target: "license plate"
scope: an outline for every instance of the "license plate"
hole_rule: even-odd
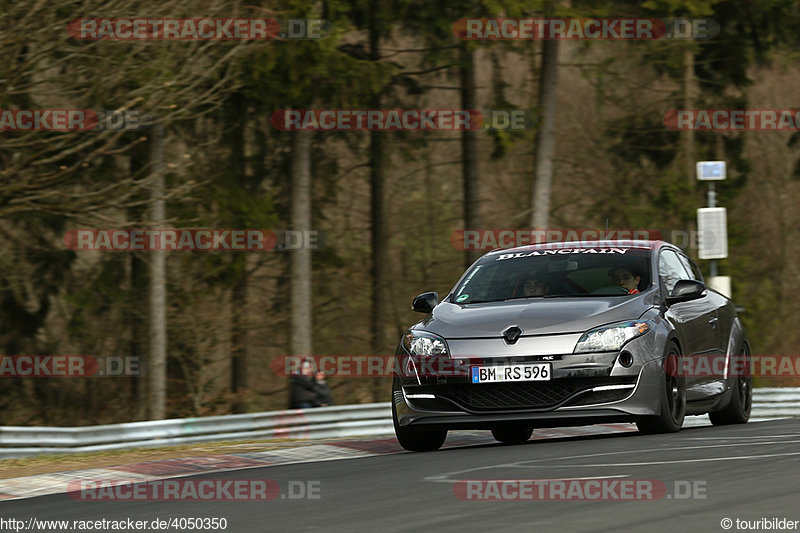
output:
[[[510,382],[539,381],[547,381],[551,379],[552,370],[551,363],[537,363],[533,364],[516,364],[485,366],[471,366],[471,383]]]

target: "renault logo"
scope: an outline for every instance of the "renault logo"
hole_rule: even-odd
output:
[[[510,326],[502,332],[503,339],[504,338],[508,344],[515,344],[519,338],[522,334],[522,330],[517,326]]]

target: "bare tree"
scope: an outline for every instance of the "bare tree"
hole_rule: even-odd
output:
[[[147,368],[149,375],[149,415],[151,419],[164,419],[166,412],[166,300],[166,284],[165,251],[153,251],[149,267],[150,282],[149,289],[149,320],[150,348]],[[165,208],[164,155],[165,133],[163,124],[154,124],[151,128],[149,164],[151,175],[155,178],[151,188],[151,198],[150,221],[155,228],[160,228],[165,220]]]
[[[552,191],[553,159],[555,144],[555,126],[558,80],[558,40],[544,40],[542,48],[541,71],[539,93],[539,106],[541,117],[536,139],[535,156],[535,181],[533,191],[531,221],[532,228],[544,229],[548,226]]]
[[[247,411],[247,403],[244,396],[249,388],[249,368],[246,316],[248,279],[247,254],[234,254],[231,260],[235,277],[231,297],[231,390],[234,395],[233,412],[242,413]],[[245,119],[247,108],[246,102],[242,93],[235,93],[229,106],[232,123],[229,135],[230,151],[230,165],[236,185],[243,190],[247,189],[245,142],[244,132],[246,125]],[[237,211],[234,215],[235,227],[242,227],[246,223],[243,213]]]
[[[686,49],[684,53],[684,104],[683,102],[684,109],[692,109],[694,105],[695,85],[695,75],[694,52],[690,45]],[[693,189],[695,186],[695,161],[694,138],[694,131],[690,129],[681,132],[684,156],[684,163],[689,187]]]
[[[292,355],[312,355],[312,312],[311,289],[312,274],[311,261],[311,250],[301,247],[292,251],[289,259],[290,269],[290,350]],[[291,168],[291,226],[293,230],[306,231],[311,230],[311,173],[310,169],[311,151],[311,132],[301,131],[294,134]]]
[[[372,298],[370,315],[371,347],[373,354],[384,353],[386,340],[385,329],[388,303],[386,293],[387,249],[387,234],[384,209],[384,187],[385,177],[384,132],[372,130],[370,134],[369,155],[370,181],[371,263]],[[369,52],[371,60],[377,62],[381,60],[380,41],[384,30],[382,21],[381,0],[371,0],[369,7]],[[376,109],[382,108],[382,97],[381,90],[376,90],[371,102],[371,108]],[[376,400],[383,391],[383,384],[376,381],[374,393]]]
[[[0,92],[4,99],[3,107],[26,109],[42,108],[112,110],[158,115],[165,124],[212,113],[223,100],[226,93],[237,89],[236,64],[232,59],[258,45],[244,41],[221,45],[218,41],[166,42],[111,42],[73,39],[67,32],[67,24],[73,19],[97,11],[108,17],[125,17],[136,11],[147,12],[152,17],[196,9],[195,0],[170,0],[166,2],[138,2],[123,0],[107,3],[91,2],[79,5],[63,0],[46,3],[3,2],[0,6],[0,51],[5,59],[0,66]],[[127,152],[140,141],[128,131],[95,128],[90,132],[55,133],[39,131],[18,132],[0,139],[0,216],[37,211],[87,220],[100,211],[122,207],[147,184],[137,176],[116,176],[112,179],[97,179],[104,174],[96,171],[101,160]],[[233,9],[226,1],[206,5],[205,17],[223,16]]]
[[[465,229],[478,229],[481,223],[480,210],[480,191],[477,140],[477,132],[467,129],[461,132],[463,166],[462,167],[464,207],[464,219]],[[470,43],[463,42],[460,49],[460,74],[461,108],[467,110],[474,110],[476,106],[475,91],[475,68],[474,51],[470,48]],[[465,266],[468,266],[480,256],[480,251],[465,250]]]

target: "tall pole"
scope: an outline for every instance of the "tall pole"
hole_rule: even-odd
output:
[[[709,181],[708,198],[708,203],[709,207],[716,207],[716,197],[715,184],[713,181]],[[712,259],[710,263],[710,276],[715,278],[718,274],[717,267],[717,259]]]

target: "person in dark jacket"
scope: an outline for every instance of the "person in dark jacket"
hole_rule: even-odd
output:
[[[316,375],[316,396],[317,406],[328,406],[333,404],[331,392],[329,387],[325,379],[325,372],[319,371]]]
[[[293,373],[290,377],[290,392],[289,409],[300,409],[309,408],[317,405],[317,384],[314,376],[314,372],[311,360],[305,360],[302,364],[300,373]]]
[[[315,375],[313,360],[307,359],[302,363],[301,372],[290,375],[290,396],[289,409],[302,409],[314,407],[319,407],[332,405],[332,397],[330,389],[326,381],[324,372],[318,371]]]

